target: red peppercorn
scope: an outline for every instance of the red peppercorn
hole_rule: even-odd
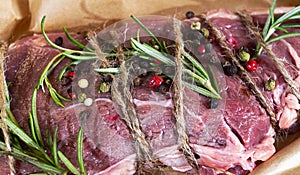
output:
[[[256,70],[258,66],[257,62],[254,60],[253,59],[249,60],[246,64],[246,66],[247,70],[252,71]]]
[[[114,116],[109,116],[109,119],[112,121],[114,121],[118,119],[119,118],[119,114],[115,114]]]
[[[238,45],[238,41],[233,37],[229,37],[228,39],[227,37],[227,41],[229,45],[233,48],[234,48]]]
[[[72,88],[71,88],[67,90],[67,92],[69,96],[72,100],[75,99],[76,99],[76,96],[75,92],[73,92]]]
[[[198,52],[202,54],[206,52],[205,46],[201,45],[198,47]]]
[[[164,80],[163,79],[161,76],[155,76],[151,78],[149,82],[150,89],[151,88],[155,88],[161,85]]]
[[[68,76],[72,78],[75,77],[75,72],[74,71],[70,71],[68,74]]]
[[[157,59],[154,59],[153,62],[157,64],[162,64],[162,62]]]

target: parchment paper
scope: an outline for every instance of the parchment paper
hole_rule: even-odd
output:
[[[23,36],[40,32],[40,22],[43,16],[46,15],[46,28],[47,32],[60,31],[63,26],[67,27],[70,30],[77,31],[89,27],[89,29],[100,29],[118,20],[127,18],[131,15],[139,16],[144,15],[157,15],[174,16],[177,18],[184,18],[186,11],[191,10],[198,14],[213,9],[224,8],[232,10],[258,8],[268,8],[273,0],[185,0],[133,0],[81,0],[77,1],[71,0],[0,0],[0,40],[9,42],[13,42]],[[275,175],[292,174],[296,175],[300,174],[300,138],[297,140],[299,133],[289,137],[288,140],[277,145],[279,151],[269,160],[258,166],[252,174],[259,175]],[[295,6],[300,5],[300,0],[279,0],[276,6]]]

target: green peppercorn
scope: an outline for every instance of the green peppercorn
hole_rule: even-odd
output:
[[[191,27],[192,30],[200,30],[201,28],[201,23],[199,22],[192,22]]]
[[[80,93],[78,96],[78,101],[82,103],[82,101],[83,103],[86,98],[86,94],[84,93]]]
[[[241,51],[240,51],[238,56],[241,61],[246,62],[250,60],[250,54],[247,52],[243,50]]]
[[[270,79],[267,80],[264,84],[265,90],[270,91],[274,89],[275,89],[276,85],[276,81],[270,78]]]
[[[201,32],[205,38],[208,38],[210,33],[209,34],[209,30],[206,28],[201,28]]]
[[[104,92],[105,93],[109,91],[111,86],[109,83],[105,82],[101,82],[99,88],[99,92]]]

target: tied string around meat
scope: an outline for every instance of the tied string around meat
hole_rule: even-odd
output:
[[[205,14],[201,14],[200,17],[208,26],[212,32],[212,33],[216,38],[219,42],[220,46],[225,50],[225,54],[230,58],[232,59],[231,61],[236,65],[239,70],[239,75],[241,78],[248,86],[253,95],[255,96],[262,106],[266,111],[270,117],[270,122],[272,126],[275,130],[277,132],[281,131],[280,130],[275,114],[270,106],[267,102],[266,98],[263,95],[261,91],[256,85],[252,79],[249,74],[245,69],[240,63],[238,58],[235,55],[232,50],[229,46],[224,35],[215,27],[208,21]]]
[[[4,121],[2,120],[7,117],[8,117],[6,111],[7,100],[6,97],[6,90],[7,90],[4,72],[5,72],[4,68],[4,64],[5,58],[4,53],[6,52],[7,48],[7,44],[5,43],[0,43],[0,74],[1,72],[0,79],[0,101],[1,109],[0,107],[1,119],[1,128],[3,132],[6,149],[6,151],[11,152],[12,150],[10,143],[10,138],[8,132],[8,127]],[[13,175],[15,174],[14,162],[14,158],[12,156],[8,156],[8,162],[10,170],[10,174]]]
[[[255,36],[259,43],[271,58],[274,62],[277,68],[283,76],[285,80],[288,84],[290,87],[293,94],[300,100],[300,93],[298,89],[296,84],[288,72],[285,68],[283,62],[279,59],[278,59],[274,53],[270,48],[265,42],[257,28],[258,27],[255,27],[252,21],[252,18],[247,14],[241,11],[238,11],[236,12],[245,24],[248,30]]]
[[[151,147],[149,143],[146,139],[146,136],[142,130],[140,124],[133,100],[131,93],[131,85],[133,84],[133,80],[139,75],[146,72],[142,70],[137,71],[132,64],[137,60],[129,61],[131,60],[125,62],[124,59],[123,50],[118,41],[120,41],[120,35],[113,31],[111,31],[110,34],[113,39],[111,42],[117,50],[118,54],[118,61],[120,64],[120,70],[119,74],[115,75],[112,83],[111,88],[112,100],[115,102],[117,110],[128,128],[129,129],[133,139],[138,159],[137,166],[137,174],[143,174],[141,173],[148,170],[145,168],[146,162],[150,162],[154,167],[160,169],[166,166],[157,159],[155,157],[154,159]],[[111,66],[109,62],[105,57],[94,35],[89,35],[89,38],[91,38],[92,46],[96,48],[98,59],[93,65],[94,68],[98,68],[100,66],[104,68],[107,68]]]
[[[145,170],[144,163],[148,162],[152,163],[155,167],[159,168],[163,165],[158,159],[154,158],[151,147],[149,143],[146,139],[146,136],[142,130],[135,107],[131,93],[131,89],[130,89],[134,79],[137,75],[141,73],[135,70],[133,66],[131,61],[125,61],[120,66],[120,70],[119,74],[115,76],[111,87],[112,99],[115,102],[117,110],[119,113],[122,119],[125,123],[129,129],[133,139],[138,158],[138,167],[137,165],[138,174]]]
[[[95,63],[95,66],[100,65],[101,65],[101,67],[105,68],[109,67],[109,62],[106,58],[103,52],[102,53],[100,46],[99,48],[99,44],[96,38],[94,33],[92,32],[88,32],[87,35],[88,39],[89,37],[89,42],[91,45],[95,50],[96,55],[98,59],[97,60]]]
[[[183,49],[183,44],[180,21],[174,20],[174,29],[176,36],[175,42],[176,44],[176,54],[174,59],[176,66],[175,71],[175,75],[173,80],[174,94],[174,95],[173,99],[175,111],[174,109],[174,114],[176,121],[176,127],[178,135],[178,141],[185,156],[188,162],[196,171],[197,172],[199,168],[199,166],[191,147],[190,147],[189,143],[189,139],[186,130],[186,121],[184,115],[184,110],[183,97],[184,89],[182,81],[183,65],[181,59],[181,54]]]

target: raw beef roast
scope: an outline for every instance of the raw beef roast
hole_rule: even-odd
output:
[[[199,169],[197,173],[188,162],[180,147],[174,114],[173,91],[162,92],[146,86],[136,86],[131,89],[134,103],[139,119],[140,125],[155,157],[163,164],[168,166],[177,171],[200,174],[226,174],[230,173],[240,175],[250,173],[255,167],[257,162],[265,161],[275,153],[274,140],[275,132],[270,123],[270,117],[244,81],[237,74],[232,76],[224,75],[222,70],[216,69],[217,80],[225,85],[219,87],[222,98],[219,102],[217,109],[209,108],[209,98],[202,96],[188,88],[184,88],[184,115],[186,122],[186,128],[189,139],[189,144],[199,165]],[[117,110],[109,92],[97,94],[93,106],[93,110],[88,113],[85,119],[86,126],[84,142],[84,162],[88,174],[134,174],[136,170],[136,148],[130,131]],[[31,109],[31,96],[34,88],[44,68],[48,63],[59,51],[49,46],[41,35],[37,34],[22,39],[10,45],[7,53],[6,66],[6,80],[12,84],[9,88],[11,96],[11,109],[21,126],[28,131],[28,113]],[[251,77],[266,99],[267,103],[276,115],[280,127],[284,129],[290,127],[297,119],[300,105],[296,96],[291,93],[289,86],[266,53],[262,53],[261,61],[257,70],[249,73]],[[84,111],[85,105],[66,102],[64,108],[58,107],[51,98],[48,91],[43,92],[40,88],[37,95],[37,109],[40,127],[53,132],[54,127],[58,125],[58,148],[76,165],[77,160],[76,147],[77,133],[82,123],[78,117],[85,114],[78,114],[78,111]],[[256,39],[248,30],[239,16],[225,10],[207,12],[207,20],[227,38],[233,37],[238,41],[237,46],[232,49],[235,54],[242,47],[247,47],[252,53],[256,45]],[[300,48],[297,44],[299,37],[277,41],[272,44],[272,49],[280,59],[297,84],[300,85],[300,79],[298,74],[300,66],[299,57]],[[65,59],[49,76],[52,83],[59,93],[67,97],[71,84],[60,82],[57,77],[63,67],[71,61]],[[40,171],[23,162],[16,162],[16,169],[19,174],[26,174]],[[62,47],[77,49],[62,33],[48,34],[52,42],[62,36]],[[221,62],[230,61],[218,43],[217,39],[213,40],[211,49],[215,50]],[[254,24],[261,28],[266,17],[267,13],[252,14]],[[263,83],[269,78],[273,78],[277,84],[276,88],[272,91],[265,91]],[[87,42],[84,34],[72,33],[73,37],[86,44]],[[201,21],[196,16],[186,22]],[[97,74],[94,81],[98,81],[104,76]],[[2,161],[1,166],[5,167]],[[160,29],[165,29],[162,25]]]

